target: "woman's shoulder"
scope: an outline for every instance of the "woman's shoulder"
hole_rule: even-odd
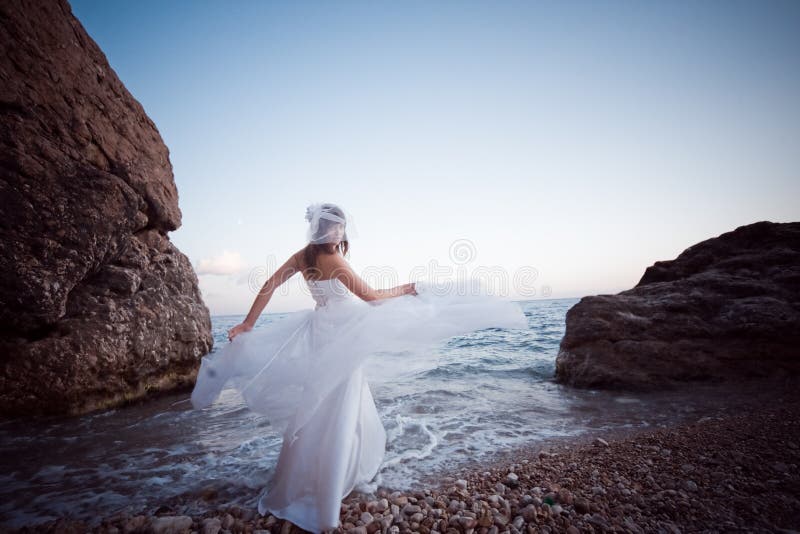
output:
[[[325,253],[318,254],[315,258],[315,262],[314,269],[319,271],[325,277],[329,277],[338,271],[349,269],[350,265],[346,258],[341,253],[337,252],[333,254]],[[297,269],[304,272],[310,268],[306,261],[305,253],[305,249],[301,249],[293,255]]]
[[[338,269],[349,267],[349,264],[345,258],[341,254],[337,252],[332,254],[320,254],[317,258],[318,263],[320,268]]]
[[[290,256],[290,260],[298,270],[302,270],[305,268],[304,255],[304,249],[301,249],[294,253]]]

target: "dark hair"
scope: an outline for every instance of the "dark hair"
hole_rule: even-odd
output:
[[[310,243],[303,249],[303,258],[305,265],[303,272],[308,280],[315,280],[319,278],[321,273],[317,266],[317,257],[321,254],[335,254],[337,250],[341,252],[344,257],[349,253],[349,242],[344,238],[339,244],[335,246],[329,243],[314,244]],[[324,204],[328,211],[340,217],[345,218],[345,214],[337,206],[330,204]],[[327,227],[338,223],[325,219],[319,219],[321,233],[325,231]]]

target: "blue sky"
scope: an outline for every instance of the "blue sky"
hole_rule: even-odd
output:
[[[257,288],[276,267],[305,243],[305,207],[312,202],[336,202],[352,213],[358,234],[351,242],[350,263],[376,286],[491,271],[507,298],[573,297],[622,291],[635,285],[649,264],[673,258],[694,243],[759,220],[786,222],[800,219],[800,2],[661,2],[638,1],[560,2],[243,2],[82,0],[70,2],[75,14],[106,54],[113,69],[154,121],[170,151],[184,224],[169,236],[197,269],[204,300],[213,314],[247,313]],[[275,295],[265,311],[290,311],[314,305],[299,274]],[[468,261],[452,257],[455,248],[468,251]]]

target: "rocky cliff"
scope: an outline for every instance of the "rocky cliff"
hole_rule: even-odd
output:
[[[197,278],[188,259],[169,241],[168,232],[181,226],[181,214],[168,151],[156,127],[110,67],[104,55],[71,12],[68,2],[61,0],[4,0],[0,5],[0,115],[0,198],[0,411],[1,415],[74,414],[113,405],[157,391],[192,385],[202,355],[211,350],[210,318],[199,292]]]
[[[800,369],[800,223],[775,223],[763,221],[745,226],[693,245],[672,261],[659,261],[648,267],[636,287],[616,294],[584,297],[567,312],[565,333],[556,362],[556,381],[583,387],[642,389],[668,388],[694,381],[733,381],[751,378],[798,376]]]

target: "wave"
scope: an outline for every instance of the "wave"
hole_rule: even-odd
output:
[[[554,363],[550,362],[532,366],[522,366],[506,368],[493,368],[480,365],[465,363],[457,363],[445,365],[424,372],[421,376],[425,378],[437,378],[450,377],[463,378],[471,375],[476,376],[488,376],[500,378],[529,378],[546,379],[551,377],[555,369]]]

